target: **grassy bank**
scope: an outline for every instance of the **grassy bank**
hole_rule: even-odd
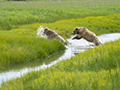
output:
[[[25,1],[19,2],[0,2],[0,30],[9,30],[18,27],[15,25],[21,25],[35,23],[49,23],[54,22],[59,20],[72,19],[80,18],[90,16],[98,16],[111,14],[115,13],[119,13],[120,11],[119,5],[120,1],[118,0],[98,0],[74,1],[64,1],[66,0],[59,2],[49,1],[45,2],[41,1],[37,1],[23,2]]]
[[[78,54],[74,57],[65,61],[60,62],[52,67],[45,70],[42,70],[35,72],[34,71],[22,77],[8,82],[9,83],[4,83],[0,89],[3,90],[10,90],[8,89],[15,90],[13,89],[22,90],[40,90],[38,89],[47,90],[81,90],[79,89],[85,90],[87,89],[92,90],[108,90],[106,89],[113,90],[119,90],[120,86],[119,87],[120,79],[120,59],[119,55],[120,49],[120,40],[115,40],[117,41],[107,43],[104,45],[99,47],[93,48],[95,49],[90,49],[80,54]]]
[[[39,60],[43,58],[47,57],[52,54],[65,49],[64,45],[58,41],[56,40],[48,40],[44,38],[41,38],[36,36],[32,36],[32,35],[33,34],[31,30],[31,34],[26,32],[30,32],[30,30],[24,30],[24,33],[22,30],[12,30],[10,31],[0,31],[0,53],[1,51],[0,58],[0,69],[4,68],[5,66],[12,65],[12,64],[15,65],[29,62],[35,60]],[[17,31],[17,35],[16,32]]]

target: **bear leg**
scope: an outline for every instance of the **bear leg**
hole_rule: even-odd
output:
[[[97,44],[97,46],[101,44],[99,40],[97,39],[99,38],[95,38],[93,41],[96,46]]]
[[[72,38],[72,40],[75,39],[81,39],[83,37],[74,36],[76,37]]]

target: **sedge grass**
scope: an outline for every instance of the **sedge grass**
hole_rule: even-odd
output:
[[[120,79],[120,62],[119,58],[120,46],[120,40],[115,40],[117,41],[106,43],[105,45],[97,47],[93,49],[90,49],[80,54],[78,54],[74,57],[65,61],[62,61],[55,65],[50,68],[46,69],[47,70],[34,71],[14,80],[12,80],[6,83],[4,83],[0,89],[3,90],[10,90],[8,89],[15,90],[13,89],[22,90],[40,90],[38,89],[47,90],[87,90],[85,89],[92,90],[119,90],[120,86],[119,87]]]
[[[119,54],[118,52],[120,51],[119,48],[120,48],[119,43],[120,45],[120,40],[116,40],[116,41],[113,42],[113,41],[102,46],[94,48],[95,49],[90,49],[86,51],[83,53],[78,54],[74,57],[69,60],[66,60],[64,64],[64,62],[61,62],[61,66],[65,66],[61,68],[62,67],[58,68],[62,70],[63,68],[66,71],[83,71],[81,72],[93,71],[97,72],[103,70],[107,70],[119,68],[120,64],[120,60],[118,59],[120,59]],[[56,65],[57,69],[59,65]],[[72,67],[68,69],[66,67]]]
[[[118,0],[89,0],[83,1],[84,0],[80,1],[60,1],[62,2],[51,1],[53,2],[49,1],[48,2],[42,1],[34,1],[22,2],[24,1],[18,2],[0,2],[0,22],[0,30],[9,30],[17,27],[15,26],[17,25],[21,25],[35,23],[49,23],[54,22],[59,20],[72,19],[80,18],[88,16],[93,16],[106,15],[110,14],[119,13],[120,7],[119,9],[119,5],[120,1]]]
[[[76,1],[70,2],[31,2],[0,2],[0,30],[13,29],[9,31],[0,31],[0,50],[1,54],[0,59],[0,65],[2,69],[6,65],[10,65],[14,64],[25,63],[36,59],[45,57],[57,51],[64,49],[63,45],[59,42],[55,40],[50,41],[42,38],[35,37],[36,29],[41,25],[57,31],[59,34],[65,38],[69,37],[76,26],[84,26],[97,34],[97,35],[105,33],[116,32],[120,32],[120,27],[119,1],[117,0],[114,1],[110,0],[102,0],[100,1],[97,0],[84,2],[79,1],[75,2]],[[9,82],[4,84],[0,89],[7,90],[11,89],[24,90],[28,89],[37,90],[43,89],[44,90],[50,89],[55,90],[55,89],[59,90],[64,89],[68,90],[85,89],[94,90],[99,89],[103,90],[105,89],[112,90],[116,89],[117,90],[120,88],[119,84],[120,76],[119,70],[120,72],[119,51],[120,40],[114,42],[108,43],[106,45],[98,47],[92,50],[91,49],[70,59],[66,61],[63,61],[54,66],[49,69],[45,70],[41,70],[37,72],[32,72],[22,77]],[[69,20],[62,20],[64,19],[71,19]],[[105,16],[99,16],[101,15],[107,15]],[[49,23],[53,21],[55,23]],[[28,24],[33,23],[35,24]]]
[[[65,48],[63,44],[56,40],[47,40],[47,39],[34,36],[31,35],[33,34],[29,34],[28,36],[27,30],[25,34],[25,30],[24,30],[23,34],[21,30],[18,34],[11,33],[9,33],[9,31],[6,32],[5,31],[0,33],[0,53],[1,51],[0,58],[0,68],[2,68],[8,65],[12,65],[25,63],[35,60],[41,59],[47,57],[52,54],[57,52],[61,50],[64,50]],[[10,32],[12,32],[12,29],[11,31]],[[17,31],[19,30],[15,30],[16,31]],[[14,29],[13,31],[14,32]]]
[[[108,33],[120,32],[120,15],[119,13],[116,13],[112,14],[104,16],[90,16],[83,18],[71,19],[67,20],[63,20],[57,21],[53,23],[37,23],[25,25],[18,26],[19,29],[27,29],[36,30],[39,26],[43,26],[45,28],[47,27],[51,29],[52,30],[54,30],[63,37],[65,38],[69,38],[70,37],[72,33],[76,26],[77,27],[87,27],[89,30],[94,32],[95,33],[97,34],[95,35],[99,35],[103,34]]]

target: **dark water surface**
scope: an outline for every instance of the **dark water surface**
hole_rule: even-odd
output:
[[[88,42],[87,41],[83,39],[77,40],[71,40],[71,38],[66,40],[68,41],[68,44],[69,42],[68,46],[66,46],[67,49],[65,51],[63,55],[59,53],[54,55],[49,58],[45,58],[48,60],[43,60],[43,62],[41,63],[35,62],[37,63],[31,63],[23,67],[24,66],[22,66],[17,69],[16,68],[11,70],[10,69],[6,71],[2,72],[0,72],[0,87],[3,81],[4,82],[5,82],[11,79],[15,78],[20,77],[26,73],[33,71],[37,71],[41,69],[44,69],[56,64],[58,62],[62,60],[70,59],[71,57],[75,56],[76,53],[80,53],[84,51],[85,51],[90,48],[94,48],[96,46],[92,43]],[[120,33],[113,33],[111,34],[105,34],[98,36],[98,37],[102,44],[107,43],[105,42],[113,41],[119,39],[120,39]]]

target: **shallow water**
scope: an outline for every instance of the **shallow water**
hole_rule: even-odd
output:
[[[0,84],[1,86],[2,82],[5,82],[11,79],[15,78],[20,77],[24,74],[32,71],[37,71],[41,69],[44,69],[56,64],[58,62],[62,60],[65,60],[70,58],[74,56],[75,56],[76,53],[80,53],[84,51],[85,51],[90,48],[94,48],[96,46],[92,43],[88,42],[87,41],[83,39],[77,40],[71,40],[71,38],[66,40],[68,41],[68,44],[69,42],[68,46],[65,47],[68,49],[66,49],[64,54],[54,61],[50,61],[48,65],[48,63],[46,64],[43,62],[42,66],[41,64],[34,67],[30,67],[29,65],[29,67],[25,67],[21,69],[15,70],[11,70],[4,72],[0,73]],[[98,36],[99,39],[102,44],[107,43],[105,42],[113,41],[119,39],[120,39],[120,33],[114,33],[112,34],[105,34]]]

